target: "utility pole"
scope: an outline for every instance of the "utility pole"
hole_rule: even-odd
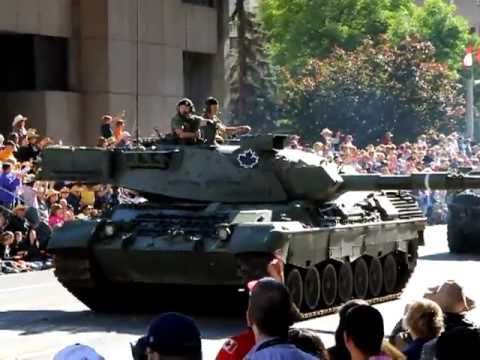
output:
[[[467,137],[473,140],[474,138],[474,130],[475,132],[474,125],[474,82],[475,84],[473,65],[469,69],[469,76],[467,80],[466,109],[466,121]]]
[[[466,129],[466,137],[474,141],[474,88],[475,84],[474,73],[473,48],[469,47],[464,58],[463,63],[464,66],[469,73],[467,74],[469,75],[466,81],[466,109],[465,113]]]

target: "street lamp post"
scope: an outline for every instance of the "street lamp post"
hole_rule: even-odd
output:
[[[465,113],[466,129],[466,137],[474,140],[474,85],[475,87],[474,70],[473,51],[472,47],[468,47],[463,62],[464,67],[469,71],[469,75],[466,81],[466,109]]]
[[[467,137],[474,140],[474,87],[475,83],[474,76],[473,66],[469,66],[469,71],[470,75],[467,80],[466,109],[466,127]]]

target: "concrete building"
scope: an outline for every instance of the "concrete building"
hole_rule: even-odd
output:
[[[106,113],[116,114],[126,109],[127,130],[134,133],[138,108],[140,136],[148,136],[156,126],[162,131],[168,131],[171,117],[175,110],[175,105],[180,97],[189,96],[196,102],[198,108],[202,107],[201,101],[208,95],[214,95],[222,99],[225,90],[224,57],[225,28],[228,23],[228,9],[224,9],[224,2],[219,0],[0,0],[0,40],[3,52],[0,62],[0,133],[8,133],[14,116],[20,113],[30,118],[26,126],[36,128],[42,133],[69,144],[93,144],[99,135],[100,116]]]

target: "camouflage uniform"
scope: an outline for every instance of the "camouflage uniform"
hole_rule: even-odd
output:
[[[180,141],[176,135],[175,130],[182,130],[186,132],[190,132],[194,133],[198,131],[200,127],[202,118],[196,115],[181,116],[178,112],[171,120],[171,128],[175,138]],[[191,144],[196,143],[196,139],[182,139],[183,142]]]

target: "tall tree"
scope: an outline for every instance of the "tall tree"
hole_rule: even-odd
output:
[[[230,66],[229,75],[230,93],[229,110],[233,123],[248,123],[258,130],[268,130],[272,128],[277,106],[275,101],[276,95],[275,79],[271,64],[267,56],[265,48],[265,37],[254,13],[248,10],[245,5],[245,0],[236,0],[235,7],[231,17],[231,21],[237,32],[237,46],[230,51]]]
[[[309,59],[327,55],[336,47],[350,50],[360,45],[366,37],[375,37],[388,31],[390,19],[396,11],[411,6],[411,0],[326,0],[318,1],[296,0],[263,0],[260,4],[260,10],[261,18],[270,40],[270,49],[274,59],[278,64],[287,66],[291,68],[304,65]]]
[[[325,0],[319,1],[297,0],[262,0],[260,8],[261,18],[269,38],[269,46],[274,62],[290,68],[302,67],[311,59],[328,55],[336,46],[345,50],[351,50],[359,46],[366,37],[376,41],[385,34],[397,43],[412,35],[419,36],[424,40],[430,41],[434,46],[436,59],[455,67],[461,62],[462,55],[468,40],[468,26],[466,20],[456,15],[455,5],[450,5],[444,0],[426,0],[421,7],[412,0]]]
[[[355,134],[358,143],[363,144],[376,141],[386,131],[392,131],[398,140],[410,139],[432,128],[443,130],[458,128],[463,122],[464,101],[455,77],[446,65],[439,64],[434,58],[434,49],[430,42],[426,42],[413,38],[407,38],[394,47],[387,39],[379,45],[367,40],[355,50],[347,51],[337,48],[326,58],[311,61],[300,76],[293,74],[288,85],[290,92],[290,112],[291,126],[308,139],[315,140],[321,137],[319,133],[324,126]]]
[[[389,30],[389,37],[395,42],[400,41],[411,35],[418,35],[423,39],[431,42],[435,49],[435,57],[440,62],[449,64],[453,68],[460,68],[467,44],[476,42],[476,36],[471,36],[469,26],[467,20],[462,17],[456,15],[456,7],[443,0],[425,0],[422,6],[410,6],[408,11],[398,12],[391,18]]]

